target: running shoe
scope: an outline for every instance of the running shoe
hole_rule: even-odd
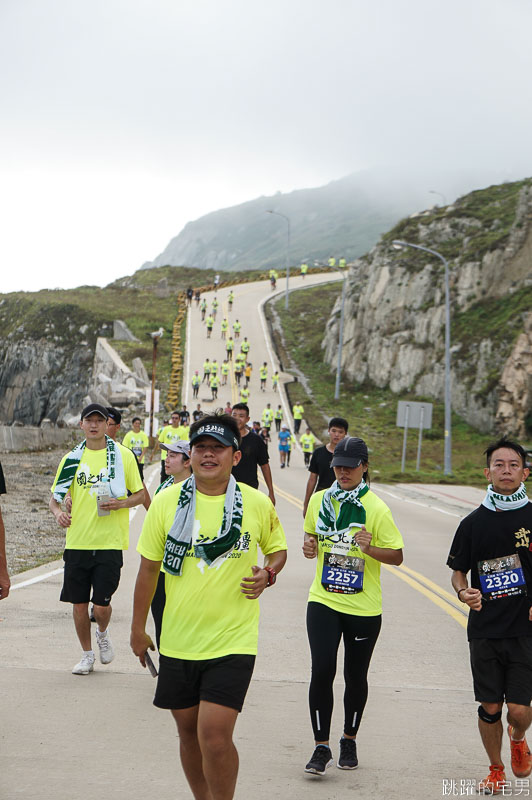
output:
[[[100,656],[100,660],[102,664],[108,664],[113,660],[115,655],[113,646],[109,637],[108,631],[102,632],[96,629],[96,640],[99,648]]]
[[[323,775],[326,769],[333,764],[333,761],[331,751],[329,747],[324,745],[317,745],[311,758],[304,769],[306,773],[318,775]]]
[[[340,754],[337,763],[337,767],[341,769],[350,770],[358,768],[358,760],[357,755],[356,740],[342,737],[340,740]]]
[[[95,658],[94,653],[87,653],[85,651],[80,661],[74,666],[72,670],[72,674],[79,675],[86,675],[93,671]]]
[[[503,765],[490,765],[490,772],[487,778],[480,782],[478,786],[478,792],[481,793],[491,795],[499,794],[503,792],[505,788],[508,788],[509,784],[506,780],[506,778]]]
[[[513,728],[509,724],[508,729],[508,734],[510,739],[511,755],[511,765],[514,775],[519,778],[524,778],[530,775],[532,771],[532,757],[525,737],[520,741],[513,741],[512,736]]]

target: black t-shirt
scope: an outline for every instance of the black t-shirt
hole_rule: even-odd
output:
[[[195,423],[197,421],[204,416],[204,413],[200,410],[195,410],[193,413],[193,419]]]
[[[318,475],[318,479],[316,487],[316,491],[328,488],[332,485],[335,480],[335,475],[331,466],[331,462],[333,457],[333,453],[329,451],[325,445],[315,448],[308,468],[310,472]]]
[[[481,611],[470,610],[468,625],[468,639],[532,636],[532,624],[529,620],[529,610],[532,604],[532,515],[532,502],[522,508],[512,511],[496,512],[481,506],[462,520],[453,539],[447,564],[452,569],[466,573],[471,572],[470,585],[483,591],[483,601]],[[505,596],[506,591],[511,592],[517,588],[509,574],[502,579],[494,577],[487,579],[484,592],[479,576],[479,563],[494,559],[496,570],[507,570],[513,566],[511,557],[515,554],[519,556],[526,585],[520,587],[524,593],[512,596]],[[491,600],[488,586],[504,595]],[[489,564],[483,563],[482,572],[488,577]]]
[[[0,494],[5,494],[6,492],[6,488],[2,467],[0,463]]]
[[[190,419],[190,415],[188,411],[183,411],[183,410],[179,412],[180,420],[181,424],[185,426],[189,424]]]
[[[258,487],[257,466],[262,466],[268,463],[269,459],[268,450],[267,446],[260,436],[250,432],[242,437],[241,446],[242,456],[238,465],[232,469],[232,473],[237,482],[242,482],[257,489]]]

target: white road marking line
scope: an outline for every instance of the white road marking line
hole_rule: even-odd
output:
[[[380,486],[374,484],[374,488],[377,492],[377,493],[381,492],[388,495],[397,500],[408,503],[416,505],[421,506],[428,509],[437,511],[446,515],[452,516],[461,519],[463,515],[458,514],[454,512],[450,512],[433,505],[424,503],[417,501],[412,500],[396,495],[391,492],[381,488]]]
[[[63,568],[62,567],[52,571],[25,581],[11,585],[10,591],[28,586],[47,579],[51,577],[59,574],[63,572]]]

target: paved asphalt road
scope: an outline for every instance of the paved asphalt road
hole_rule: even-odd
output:
[[[369,700],[358,738],[360,768],[352,773],[331,768],[323,779],[303,775],[303,767],[314,748],[307,708],[309,656],[304,623],[307,592],[315,565],[301,556],[302,502],[307,476],[300,451],[293,453],[291,468],[280,471],[275,436],[270,449],[279,515],[286,529],[290,558],[276,585],[261,597],[262,609],[259,656],[246,704],[235,730],[241,765],[236,797],[257,800],[280,798],[335,800],[346,797],[439,798],[447,792],[451,781],[479,780],[485,776],[487,763],[476,732],[476,709],[471,690],[463,608],[450,589],[450,573],[444,562],[458,520],[477,505],[483,493],[461,487],[393,486],[373,485],[377,493],[389,504],[405,540],[405,566],[383,568],[384,624],[371,665]],[[0,605],[0,799],[81,800],[89,796],[128,800],[133,797],[178,800],[191,797],[177,757],[177,739],[171,715],[151,706],[154,682],[129,651],[128,641],[133,588],[138,562],[135,546],[145,514],[142,508],[132,514],[130,550],[126,553],[122,581],[114,600],[111,633],[117,654],[112,664],[84,677],[70,674],[80,654],[68,605],[59,603],[61,561],[15,576],[11,596]],[[258,365],[273,358],[258,308],[270,291],[265,282],[237,287],[232,318],[239,318],[252,345],[250,356],[254,366],[251,401],[252,417],[258,418],[266,402],[277,405],[279,394],[259,391]],[[189,314],[188,388],[192,369],[200,369],[205,357],[223,356],[218,317],[212,340],[208,342],[196,307]],[[337,684],[332,742],[342,734],[341,680]],[[218,406],[236,398],[232,386],[220,390]],[[156,485],[158,464],[147,470],[152,492]],[[203,389],[199,397],[206,410],[210,393]],[[218,292],[224,312],[228,290]],[[188,408],[194,408],[189,389]]]

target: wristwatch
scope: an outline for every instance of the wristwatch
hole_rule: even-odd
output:
[[[274,569],[270,567],[263,567],[268,573],[268,580],[267,587],[271,586],[275,584],[277,575]]]

